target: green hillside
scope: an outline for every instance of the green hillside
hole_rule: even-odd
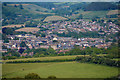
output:
[[[54,14],[49,12],[51,12],[51,10],[44,8],[34,4],[29,4],[31,5],[23,5],[24,8],[28,10],[32,13],[47,14]]]

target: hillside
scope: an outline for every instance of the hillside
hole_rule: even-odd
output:
[[[84,10],[87,11],[98,11],[109,10],[113,10],[118,9],[118,5],[111,2],[93,2],[89,4],[84,7]]]
[[[45,11],[48,9],[42,8],[40,6],[29,4],[24,4],[26,5],[22,4],[9,4],[7,5],[3,5],[2,8],[3,12],[2,13],[3,20],[4,18],[2,25],[4,26],[10,24],[25,24],[23,23],[32,19],[43,18],[47,16],[50,16],[51,14],[52,13],[44,12]],[[42,11],[36,11],[37,9],[40,10]],[[29,8],[32,7],[31,9]]]
[[[49,12],[51,12],[51,10],[44,8],[40,6],[33,4],[29,4],[31,5],[23,5],[24,8],[28,10],[30,10],[31,14],[32,13],[45,14],[54,14]]]

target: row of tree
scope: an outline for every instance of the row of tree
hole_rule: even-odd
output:
[[[100,64],[110,66],[120,67],[120,63],[119,65],[120,61],[111,60],[111,59],[99,56],[93,56],[95,57],[91,56],[93,57],[89,56],[82,57],[78,56],[80,57],[76,57],[76,61],[81,62],[85,62],[89,63]]]

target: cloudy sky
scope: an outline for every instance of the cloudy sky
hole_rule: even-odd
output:
[[[120,0],[0,0],[3,2],[119,2]]]

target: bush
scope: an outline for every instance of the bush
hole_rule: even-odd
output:
[[[20,77],[13,77],[15,78],[11,78],[14,79],[24,79]]]
[[[120,63],[119,61],[115,61],[108,58],[98,56],[94,57],[89,56],[91,57],[78,57],[77,55],[76,60],[76,61],[85,62],[97,64],[99,64],[111,66],[119,67],[120,66],[119,62]]]
[[[53,76],[48,76],[49,79],[56,79],[56,76],[52,75]]]
[[[26,75],[25,78],[26,79],[40,79],[40,76],[38,74],[34,73],[30,73]]]

